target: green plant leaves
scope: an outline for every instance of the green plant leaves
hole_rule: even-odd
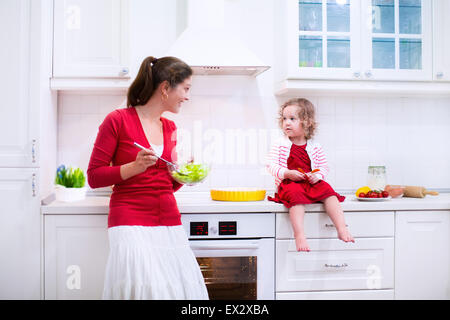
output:
[[[55,184],[61,185],[70,188],[81,188],[85,186],[86,179],[83,171],[79,168],[74,169],[71,167],[66,168],[64,165],[58,167],[55,180]]]

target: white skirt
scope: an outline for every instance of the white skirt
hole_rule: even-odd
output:
[[[195,300],[208,300],[208,294],[203,277],[196,259],[191,249],[183,225],[177,226],[120,226],[108,228],[110,250],[106,268],[103,295],[103,299],[165,299],[178,300],[182,299]]]

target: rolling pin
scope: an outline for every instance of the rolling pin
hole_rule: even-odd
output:
[[[426,188],[419,186],[406,186],[404,192],[404,197],[422,198],[424,197],[428,194],[429,195],[439,195],[439,193],[435,191],[427,191]]]

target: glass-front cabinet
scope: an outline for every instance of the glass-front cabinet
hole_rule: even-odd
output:
[[[432,80],[432,13],[431,0],[286,0],[285,14],[287,18],[287,71],[287,79],[332,79],[355,80]]]
[[[288,73],[291,78],[340,78],[353,79],[355,72],[359,72],[360,67],[359,54],[360,43],[359,28],[359,6],[360,0],[302,0],[292,1],[288,0],[286,13],[288,16],[289,36],[288,45]]]
[[[432,61],[431,0],[364,0],[363,10],[365,10],[365,24],[363,28],[362,39],[363,69],[364,77],[368,79],[383,80],[432,80]]]

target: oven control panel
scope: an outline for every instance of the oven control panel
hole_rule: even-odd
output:
[[[237,235],[237,221],[218,221],[218,226],[212,226],[209,228],[209,221],[191,221],[189,227],[190,232],[189,235],[192,236],[209,236],[209,230],[211,230],[211,234],[215,235],[224,236],[233,236]]]
[[[190,239],[228,238],[239,238],[274,237],[275,231],[275,215],[268,213],[213,213],[209,214],[181,214],[182,223]]]

